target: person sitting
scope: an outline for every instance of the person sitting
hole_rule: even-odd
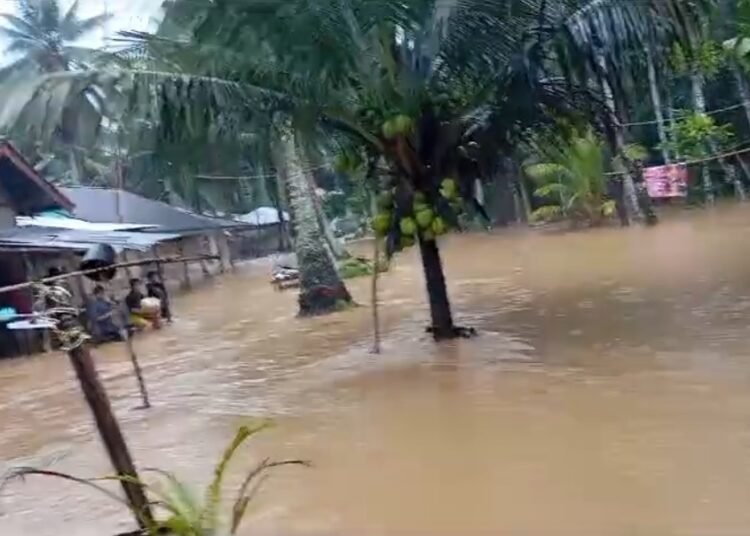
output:
[[[91,305],[91,322],[95,337],[100,342],[118,341],[122,340],[122,335],[113,318],[116,313],[115,307],[105,296],[104,289],[101,285],[97,285],[94,289],[94,299]]]
[[[159,299],[161,306],[161,316],[169,322],[172,321],[171,309],[169,303],[169,299],[167,291],[165,287],[158,276],[158,273],[154,271],[150,271],[147,275],[147,282],[146,286],[147,294],[150,297]]]
[[[144,309],[143,305],[143,301],[145,297],[141,290],[141,281],[137,278],[130,279],[130,291],[126,297],[125,301],[129,314],[129,321],[136,329],[141,330],[151,326],[155,329],[159,329],[161,325],[159,310],[155,311]]]

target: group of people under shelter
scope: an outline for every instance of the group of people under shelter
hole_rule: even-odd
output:
[[[167,290],[156,272],[148,272],[145,288],[145,295],[142,281],[137,278],[129,279],[129,291],[122,302],[112,299],[106,295],[105,288],[101,285],[97,285],[94,289],[94,297],[89,309],[89,321],[93,334],[98,342],[119,341],[124,335],[150,328],[161,329],[163,319],[171,323],[172,317]]]

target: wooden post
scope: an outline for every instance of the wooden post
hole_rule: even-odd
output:
[[[111,405],[106,392],[100,380],[88,348],[84,344],[69,350],[68,355],[77,376],[82,391],[96,423],[99,433],[112,464],[118,476],[129,479],[138,479],[138,474],[116,418],[112,411]],[[121,485],[140,528],[145,530],[153,527],[153,516],[149,504],[142,486],[122,479]]]
[[[38,340],[33,332],[37,330],[23,330],[24,337],[24,341],[26,348],[26,355],[29,356],[38,349]],[[34,265],[28,252],[24,251],[22,256],[26,272],[26,281],[33,281],[35,278],[35,274]],[[32,310],[26,312],[30,313],[33,312],[34,298],[32,289],[29,287],[26,291]],[[44,342],[46,342],[45,335],[46,330],[43,330],[42,337]]]
[[[236,271],[235,260],[235,256],[236,242],[234,234],[226,237],[226,248],[227,246],[229,264],[232,271]]]
[[[129,280],[133,278],[133,274],[131,269],[130,266],[124,266],[125,270],[129,283]],[[127,251],[123,249],[121,255],[122,260],[127,263],[129,259],[128,258]]]
[[[138,358],[134,350],[131,336],[127,331],[127,329],[122,329],[122,335],[124,338],[126,348],[128,352],[138,384],[141,396],[142,402],[141,408],[146,409],[151,407],[145,383],[139,363]]]
[[[184,279],[183,282],[183,286],[186,290],[191,288],[191,284],[189,272],[189,267],[186,261],[183,264],[183,275]],[[181,257],[184,256],[184,246],[181,239],[178,245],[178,250]]]
[[[156,260],[156,269],[159,279],[160,283],[166,288],[166,284],[165,282],[162,263],[160,262],[160,258],[158,252],[158,246],[154,246],[152,249],[153,255]]]
[[[200,264],[204,278],[208,278],[212,276],[206,264],[206,261],[202,259],[200,262]],[[212,254],[211,253],[210,240],[207,236],[203,236],[201,241],[203,246],[202,249],[208,249],[208,255]]]
[[[220,273],[224,275],[226,268],[224,257],[225,248],[222,247],[222,243],[227,244],[226,243],[226,236],[223,230],[213,235],[212,239],[215,246],[216,251],[219,257]],[[225,240],[222,242],[222,237]],[[208,252],[212,254],[211,250]]]

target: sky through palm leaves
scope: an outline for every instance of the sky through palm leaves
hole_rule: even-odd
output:
[[[112,16],[102,30],[87,35],[78,45],[93,48],[100,48],[106,46],[109,38],[124,30],[138,30],[142,31],[155,30],[161,15],[161,3],[157,0],[79,0],[79,15],[83,18],[91,17],[105,12],[109,12]],[[0,14],[17,14],[16,0],[0,0]],[[66,10],[72,5],[73,0],[60,0],[61,7]],[[4,49],[6,43],[0,38],[0,50]],[[8,60],[2,57],[0,64],[4,63]]]

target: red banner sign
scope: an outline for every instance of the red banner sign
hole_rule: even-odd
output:
[[[644,178],[647,188],[648,193],[651,198],[665,198],[686,197],[688,185],[688,168],[683,164],[670,165],[650,167],[644,169]]]

